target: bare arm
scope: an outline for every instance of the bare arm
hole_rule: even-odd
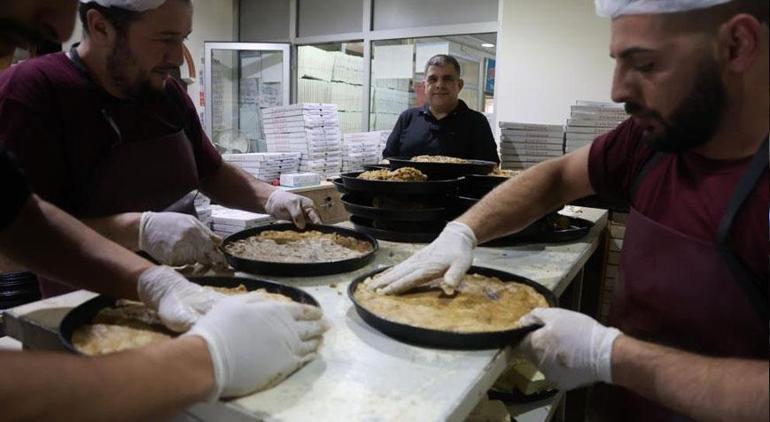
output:
[[[627,336],[621,336],[614,342],[612,357],[613,383],[630,389],[669,408],[698,420],[767,421],[770,413],[768,379],[770,372],[768,361],[706,357],[640,341]]]
[[[107,294],[114,297],[137,299],[137,279],[141,273],[152,266],[150,262],[125,249],[94,232],[77,220],[50,204],[33,195],[28,200],[15,222],[0,234],[0,252],[15,262],[46,277],[72,285]]]
[[[139,234],[139,226],[141,218],[141,213],[125,213],[104,217],[85,219],[82,221],[91,228],[103,236],[130,250],[134,251],[139,250],[138,242]]]
[[[265,212],[265,205],[270,195],[276,188],[255,178],[229,163],[223,162],[219,169],[201,183],[201,191],[220,204],[227,207],[261,213]]]
[[[0,352],[3,375],[0,379],[0,405],[5,420],[52,420],[64,418],[77,421],[160,420],[170,417],[197,401],[202,401],[213,388],[214,378],[211,360],[205,341],[197,336],[187,336],[143,348],[100,358],[89,358],[44,352]]]
[[[477,204],[456,220],[469,226],[480,243],[521,230],[539,218],[569,202],[593,194],[588,175],[588,158],[590,146],[586,146],[562,157],[541,163],[527,170],[498,187],[487,195]]]

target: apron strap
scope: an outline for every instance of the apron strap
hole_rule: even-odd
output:
[[[644,164],[641,170],[637,174],[631,186],[630,191],[629,201],[632,203],[639,188],[641,184],[650,170],[652,170],[659,161],[663,154],[662,152],[658,151],[651,155]]]
[[[732,225],[738,212],[742,205],[756,186],[760,178],[769,165],[768,152],[768,141],[767,136],[762,145],[755,154],[748,168],[739,181],[728,203],[727,208],[717,231],[717,246],[721,256],[725,259],[731,270],[762,319],[764,326],[770,316],[770,307],[768,303],[768,291],[762,287],[761,281],[751,273],[729,247],[727,243]]]

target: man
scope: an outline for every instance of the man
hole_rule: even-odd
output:
[[[244,394],[274,384],[313,358],[324,327],[319,309],[297,304],[277,304],[249,295],[219,300],[219,295],[204,291],[167,267],[158,267],[100,236],[76,220],[32,194],[10,156],[0,146],[0,194],[4,198],[0,213],[0,252],[29,268],[56,279],[118,297],[139,298],[158,311],[164,323],[179,332],[193,325],[192,330],[175,340],[103,358],[86,359],[54,353],[1,351],[0,404],[3,420],[49,420],[65,417],[77,420],[102,420],[118,417],[130,420],[159,419],[170,416],[197,401]],[[76,0],[45,1],[0,1],[0,56],[14,50],[15,44],[47,38],[60,41],[69,38],[74,22]],[[217,301],[205,318],[197,319]],[[110,278],[110,283],[101,282],[105,276]],[[87,402],[92,405],[72,405]]]
[[[306,221],[320,222],[311,200],[275,188],[224,162],[204,133],[192,103],[185,91],[169,74],[183,62],[183,42],[191,30],[193,9],[190,0],[81,0],[80,13],[85,40],[67,53],[49,55],[22,63],[0,76],[0,142],[18,157],[34,192],[80,219],[101,234],[131,250],[142,250],[163,264],[176,265],[198,262],[212,264],[224,260],[217,249],[220,240],[193,216],[170,211],[195,212],[188,192],[198,189],[224,206],[271,214],[304,227]],[[60,294],[63,289],[48,283],[42,283],[44,296]]]
[[[420,155],[442,155],[468,159],[486,160],[499,163],[496,144],[488,122],[484,115],[469,108],[458,96],[464,85],[459,62],[452,56],[441,54],[430,57],[425,66],[424,77],[426,105],[406,110],[400,115],[383,151],[383,157],[410,157]]]
[[[559,309],[535,310],[522,322],[541,322],[546,326],[527,337],[520,347],[562,388],[568,389],[601,381],[608,383],[604,414],[610,420],[681,420],[683,416],[701,420],[767,420],[768,414],[768,165],[768,2],[751,0],[664,1],[599,0],[598,13],[612,17],[611,56],[617,60],[612,90],[613,101],[624,102],[631,118],[590,145],[561,158],[541,163],[495,190],[455,222],[450,223],[436,241],[373,282],[386,293],[396,293],[415,286],[425,279],[443,274],[447,289],[456,285],[471,262],[474,245],[520,229],[553,208],[593,193],[625,199],[631,206],[610,322],[621,330],[608,328],[583,315]]]

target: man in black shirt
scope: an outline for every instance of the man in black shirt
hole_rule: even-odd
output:
[[[452,56],[440,54],[430,58],[425,67],[425,84],[426,104],[422,107],[418,107],[406,110],[400,115],[383,151],[383,157],[410,157],[420,155],[443,155],[461,158],[499,162],[496,143],[486,117],[482,114],[469,108],[458,96],[464,85],[458,61]]]

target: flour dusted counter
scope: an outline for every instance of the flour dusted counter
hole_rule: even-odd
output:
[[[390,338],[370,327],[358,317],[346,291],[349,282],[358,276],[379,267],[398,263],[424,245],[380,241],[380,250],[372,263],[357,271],[329,276],[305,278],[262,277],[302,288],[320,302],[332,327],[326,334],[318,358],[272,389],[231,401],[196,405],[187,410],[188,415],[199,419],[217,421],[267,420],[284,421],[314,420],[321,421],[416,421],[463,420],[504,370],[512,357],[511,348],[476,351],[437,350],[409,345]],[[474,265],[494,268],[518,274],[539,282],[561,297],[561,306],[593,309],[598,293],[597,275],[590,269],[597,266],[595,252],[603,253],[602,239],[607,223],[607,211],[588,208],[572,209],[565,212],[596,223],[589,234],[579,241],[563,244],[530,244],[510,247],[478,248],[475,253]],[[62,350],[57,337],[58,324],[69,309],[93,297],[92,292],[79,291],[26,305],[5,311],[4,322],[6,332],[30,348]],[[581,296],[588,301],[581,304]]]

